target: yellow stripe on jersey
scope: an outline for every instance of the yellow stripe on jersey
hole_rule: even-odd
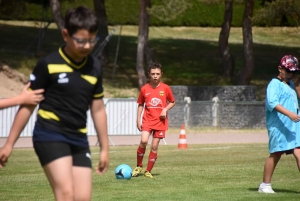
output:
[[[83,128],[79,129],[79,132],[86,134],[87,132],[87,128]]]
[[[49,74],[59,73],[68,72],[73,72],[73,69],[67,65],[65,64],[48,64],[48,68]]]
[[[58,121],[60,121],[59,117],[57,116],[52,112],[47,111],[40,109],[39,109],[38,113],[42,118],[47,119],[52,119]]]
[[[98,79],[96,77],[87,75],[81,75],[82,79],[83,78],[93,85],[95,85]]]
[[[104,92],[103,92],[99,94],[94,94],[95,99],[96,98],[104,96]]]
[[[69,59],[68,58],[63,52],[61,48],[59,48],[59,53],[68,64],[75,68],[79,69],[85,65],[87,61],[87,57],[86,56],[84,61],[81,65],[77,65],[75,64]]]

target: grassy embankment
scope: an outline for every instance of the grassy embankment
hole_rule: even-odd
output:
[[[225,80],[220,76],[221,70],[220,59],[218,53],[218,40],[220,28],[186,27],[150,27],[150,44],[154,53],[155,60],[161,62],[164,68],[164,72],[163,81],[171,85],[198,85],[202,86],[225,85],[234,85],[236,80]],[[296,28],[279,27],[265,28],[253,27],[253,38],[254,44],[253,48],[255,64],[255,71],[251,84],[257,86],[257,100],[264,100],[265,88],[270,79],[277,74],[277,66],[281,57],[286,54],[293,54],[300,59],[300,30]],[[117,63],[114,76],[113,71],[118,36],[120,29],[118,28],[108,44],[109,52],[109,65],[105,67],[104,84],[106,93],[106,97],[136,97],[138,93],[137,86],[137,78],[135,69],[136,63],[137,38],[138,30],[136,26],[123,26],[120,46]],[[22,54],[34,40],[38,36],[39,30],[38,24],[34,25],[28,22],[18,22],[6,24],[2,21],[0,24],[0,61],[18,70],[26,75],[30,73],[39,56],[32,56]],[[242,28],[232,28],[229,41],[230,43],[230,53],[235,57],[235,76],[243,66],[244,59],[242,41]],[[48,30],[46,31],[41,50],[37,55],[42,56],[56,49],[63,44],[60,34],[55,25],[51,24]],[[35,43],[28,52],[32,54],[37,52],[37,47]]]

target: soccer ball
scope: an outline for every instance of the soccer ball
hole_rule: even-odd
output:
[[[132,174],[132,170],[130,166],[126,164],[122,164],[118,166],[115,170],[115,175],[117,179],[129,180],[130,179]]]

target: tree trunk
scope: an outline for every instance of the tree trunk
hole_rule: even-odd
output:
[[[107,19],[106,11],[105,6],[105,0],[94,0],[94,9],[98,19],[99,20],[99,24],[98,35],[100,38],[100,39],[96,47],[94,48],[97,49],[97,46],[98,46],[104,41],[108,34]],[[108,64],[108,46],[106,45],[104,49],[100,52],[99,57],[100,60],[102,65],[104,66]]]
[[[146,66],[149,67],[152,62],[153,64],[153,53],[151,48],[148,42],[149,31],[150,17],[150,16],[147,10],[146,9],[145,20],[145,28],[146,32],[145,35],[146,33],[145,40],[145,48],[144,52],[146,61]],[[146,8],[151,8],[151,0],[146,0]]]
[[[231,24],[232,20],[233,6],[233,0],[226,0],[225,3],[225,7],[224,18],[221,31],[219,37],[219,53],[221,58],[223,74],[223,77],[227,78],[231,78],[233,76],[234,66],[234,62],[233,58],[229,52],[228,40],[230,33]]]
[[[243,45],[245,62],[244,67],[240,73],[238,77],[238,85],[250,85],[250,82],[252,78],[254,71],[253,49],[252,30],[252,22],[251,18],[252,18],[254,4],[254,0],[245,0],[245,7],[243,19]]]
[[[138,84],[139,90],[146,82],[146,78],[144,68],[144,56],[145,44],[147,35],[147,31],[145,28],[145,21],[146,17],[145,16],[147,11],[146,10],[146,4],[145,0],[140,0],[140,4],[139,23],[138,39],[137,54],[137,58],[136,67],[138,78]]]
[[[52,15],[54,20],[57,25],[58,28],[61,32],[64,28],[64,19],[63,19],[60,7],[60,3],[59,0],[50,0],[50,6],[52,11]]]

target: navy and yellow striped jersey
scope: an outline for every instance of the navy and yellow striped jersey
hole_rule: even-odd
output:
[[[51,54],[40,59],[34,69],[30,77],[31,86],[29,87],[33,90],[42,88],[45,89],[44,95],[45,99],[40,103],[38,111],[36,126],[64,134],[73,134],[78,135],[87,133],[86,123],[87,119],[87,111],[93,99],[98,99],[103,97],[102,72],[99,60],[91,56],[87,56],[81,63],[76,63],[69,58],[65,53],[61,47],[59,50]]]

